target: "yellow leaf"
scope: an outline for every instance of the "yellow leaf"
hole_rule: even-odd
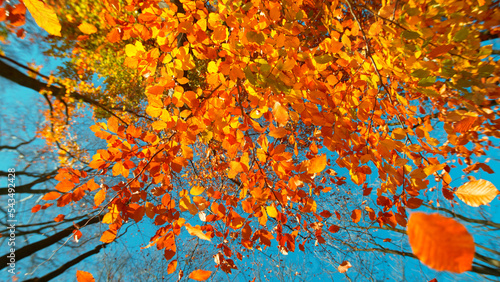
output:
[[[211,61],[208,63],[207,70],[210,73],[217,73],[218,71],[218,67],[216,62],[212,61]]]
[[[97,32],[97,28],[94,25],[84,22],[83,23],[78,26],[78,27],[82,33],[87,34],[92,34],[96,32]]]
[[[192,187],[190,191],[191,195],[197,196],[198,195],[202,194],[204,191],[206,189],[202,186],[196,186]]]
[[[277,212],[276,208],[272,206],[270,206],[266,207],[267,214],[271,217],[274,218],[278,217],[277,216]]]
[[[186,228],[190,235],[196,236],[201,239],[204,240],[211,241],[211,238],[207,235],[201,231],[199,226],[193,227],[189,224],[185,224],[184,227]]]
[[[23,2],[26,7],[35,20],[38,25],[45,30],[50,34],[58,36],[61,36],[61,26],[54,9],[43,2],[39,0],[24,0]]]
[[[320,155],[322,156],[317,156],[311,160],[309,165],[307,169],[308,173],[312,174],[317,173],[319,173],[325,169],[327,162],[327,160],[326,155]]]
[[[468,205],[473,207],[477,207],[481,205],[485,205],[491,202],[500,192],[491,182],[482,179],[478,180],[470,181],[463,185],[458,188],[455,193],[459,199],[460,199]]]
[[[460,273],[471,270],[475,251],[475,247],[473,238],[462,224],[453,219],[444,217],[438,214],[428,214],[417,212],[419,213],[412,213],[409,218],[407,231],[410,245],[415,255],[425,264],[431,268],[440,271],[447,271]]]

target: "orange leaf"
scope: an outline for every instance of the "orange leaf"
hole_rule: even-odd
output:
[[[199,281],[202,281],[207,280],[210,276],[212,272],[213,271],[208,271],[199,269],[194,271],[189,275],[189,278]]]
[[[311,159],[310,163],[307,169],[308,173],[312,174],[317,173],[319,173],[325,169],[327,162],[327,160],[326,155],[323,155],[319,156],[314,157],[316,158]]]
[[[99,206],[105,199],[106,195],[106,190],[104,189],[100,189],[102,190],[98,191],[94,197],[95,206]]]
[[[168,274],[172,274],[176,270],[177,266],[177,260],[174,260],[172,261],[168,264],[167,271]]]
[[[468,182],[457,189],[455,193],[459,199],[460,199],[468,205],[473,207],[477,207],[481,205],[485,205],[489,203],[500,193],[497,189],[491,182],[482,179]]]
[[[63,219],[64,221],[65,215],[61,214],[58,215],[58,216],[54,218],[54,221],[59,222],[61,222]]]
[[[113,241],[116,237],[116,231],[108,230],[106,230],[102,235],[100,239],[100,241],[104,242],[105,243],[109,243]]]
[[[444,217],[438,214],[428,214],[417,212],[419,213],[411,213],[407,229],[410,245],[415,255],[426,265],[436,270],[460,273],[471,270],[475,249],[473,238],[462,224],[453,219]]]
[[[281,138],[287,135],[287,130],[285,128],[281,127],[277,128],[275,128],[271,130],[270,129],[269,136],[276,138]]]
[[[338,268],[337,268],[340,273],[345,273],[351,266],[352,268],[352,266],[349,261],[344,261],[343,263],[338,266]]]
[[[79,29],[82,33],[87,34],[92,34],[98,31],[97,30],[97,29],[94,25],[84,22],[78,26]]]
[[[74,188],[75,184],[72,182],[67,180],[63,180],[55,186],[55,189],[61,192],[65,193],[70,191]]]
[[[43,195],[45,196],[41,199],[46,201],[53,200],[59,198],[60,194],[61,193],[55,192],[50,192],[45,195]]]
[[[359,222],[361,218],[361,213],[362,215],[361,211],[357,209],[352,211],[351,217],[354,223],[358,223]]]
[[[23,2],[26,7],[35,20],[38,25],[50,34],[58,36],[61,36],[61,26],[56,14],[53,8],[46,4],[42,1],[38,0],[24,0]]]
[[[93,275],[91,273],[84,271],[77,270],[76,277],[78,282],[93,282],[96,280],[93,277]]]
[[[199,226],[193,227],[189,224],[185,224],[184,227],[186,228],[190,235],[196,236],[201,239],[209,241],[211,241],[211,238],[202,231],[201,230]]]

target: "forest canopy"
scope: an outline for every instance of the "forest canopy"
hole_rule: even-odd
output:
[[[29,214],[50,214],[54,221],[35,222],[15,232],[20,239],[38,232],[36,242],[16,240],[16,262],[70,238],[86,248],[73,259],[58,258],[57,266],[32,272],[34,279],[50,280],[118,241],[132,240],[127,230],[131,225],[147,234],[141,250],[152,248],[162,255],[168,279],[216,280],[222,277],[266,280],[245,263],[254,256],[315,257],[315,262],[326,261],[333,276],[320,279],[375,279],[386,276],[369,265],[375,261],[388,271],[394,257],[410,257],[402,263],[416,268],[418,261],[426,265],[422,275],[431,269],[491,279],[500,278],[499,220],[499,181],[492,176],[499,169],[500,101],[498,37],[500,33],[500,2],[488,0],[280,1],[89,0],[77,1],[40,0],[0,1],[0,77],[40,94],[42,121],[31,128],[33,139],[0,145],[0,151],[21,152],[22,147],[40,145],[39,154],[2,172],[1,199],[32,196]],[[58,62],[50,75],[40,66],[22,63],[22,43],[39,45],[40,57]],[[96,269],[77,269],[77,281],[98,281]],[[9,248],[4,248],[1,267],[9,269]],[[32,185],[15,183],[18,176],[30,177]],[[289,281],[275,272],[268,277]],[[2,237],[9,237],[9,229],[1,231]]]

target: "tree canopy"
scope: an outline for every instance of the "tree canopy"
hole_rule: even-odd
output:
[[[60,238],[85,236],[85,226],[99,222],[107,226],[100,235],[101,244],[89,256],[115,241],[131,222],[147,224],[155,230],[146,246],[162,252],[172,276],[204,280],[217,276],[217,271],[232,274],[253,250],[277,249],[282,255],[339,244],[347,252],[375,252],[414,257],[431,268],[458,273],[469,271],[482,275],[500,276],[499,250],[470,234],[464,224],[475,224],[498,231],[499,225],[489,216],[482,219],[456,211],[463,206],[479,207],[496,201],[500,192],[484,175],[494,173],[489,157],[498,162],[500,130],[500,96],[498,50],[492,48],[500,33],[500,2],[491,0],[377,1],[282,1],[260,0],[226,1],[155,0],[55,1],[27,0],[17,3],[0,0],[0,29],[6,49],[8,40],[25,37],[43,42],[44,55],[61,61],[57,71],[48,76],[3,54],[0,59],[0,76],[41,93],[46,103],[45,122],[36,132],[49,149],[58,155],[57,169],[42,175],[58,181],[54,188],[43,191],[43,202],[34,206],[32,212],[51,209],[64,213],[69,207],[89,216],[59,233]],[[207,248],[214,261],[211,266],[183,274],[179,245],[193,238],[210,242]],[[49,36],[31,34],[23,28],[27,12]],[[388,234],[407,234],[409,245],[397,248]],[[346,274],[361,267],[348,260],[338,262],[338,271]],[[97,137],[96,146],[89,147],[87,139],[73,132],[77,127]],[[79,271],[76,276],[81,282],[93,279],[91,273]],[[82,116],[86,116],[94,124],[81,128]],[[23,193],[38,193],[29,186]]]

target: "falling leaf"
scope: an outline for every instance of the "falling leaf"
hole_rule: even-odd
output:
[[[199,281],[203,281],[207,280],[210,276],[212,272],[213,271],[208,271],[199,269],[194,271],[189,275],[189,278]]]
[[[453,219],[444,217],[438,214],[429,214],[417,212],[410,215],[407,229],[410,245],[415,255],[426,265],[436,270],[460,273],[471,270],[475,249],[473,238],[462,224]]]
[[[337,267],[339,268],[337,268],[340,273],[344,273],[348,271],[347,270],[351,267],[352,267],[352,266],[349,261],[345,261],[343,262]]]
[[[481,205],[485,205],[490,203],[500,192],[492,183],[486,180],[481,179],[479,180],[470,181],[459,187],[455,192],[458,198],[460,199],[468,205],[473,207],[477,207]]]
[[[23,0],[23,2],[26,7],[35,20],[38,25],[45,30],[50,34],[58,36],[61,36],[61,25],[53,8],[48,5],[42,1],[38,0]]]
[[[84,22],[78,26],[79,29],[82,33],[87,34],[92,34],[98,31],[97,30],[97,29],[94,25]]]
[[[94,282],[95,280],[92,274],[88,272],[79,270],[77,270],[76,277],[78,282]]]

